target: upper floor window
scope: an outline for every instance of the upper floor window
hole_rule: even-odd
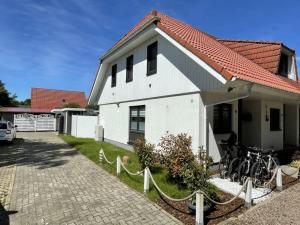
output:
[[[129,56],[126,60],[126,82],[131,82],[133,79],[133,55]]]
[[[286,54],[282,53],[280,59],[278,73],[279,75],[287,77],[289,73],[289,56]]]
[[[155,42],[153,43],[147,47],[147,75],[151,75],[156,73],[157,71],[157,42]]]
[[[232,105],[230,104],[220,104],[214,106],[214,115],[213,113],[214,122],[213,120],[214,133],[219,134],[230,133],[232,130]]]
[[[116,64],[112,66],[111,77],[111,87],[115,87],[116,86],[117,78],[117,64]]]

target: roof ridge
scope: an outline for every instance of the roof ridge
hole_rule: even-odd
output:
[[[173,20],[178,21],[178,22],[186,25],[192,28],[197,30],[203,34],[210,38],[217,43],[221,45],[229,51],[234,53],[238,55],[244,59],[245,60],[249,62],[254,64],[262,69],[267,72],[272,74],[274,74],[264,68],[258,64],[249,59],[248,58],[233,50],[219,41],[221,39],[214,38],[210,35],[198,29],[191,25],[185,23],[179,20],[175,19],[174,18],[167,15],[165,15],[167,17]],[[218,63],[213,59],[206,54],[202,53],[203,54],[215,63],[221,67],[221,71],[217,71],[221,73],[222,73],[223,70],[230,74],[231,76],[235,76],[234,72],[231,71]],[[189,43],[195,50],[196,48]],[[159,12],[158,15],[160,14]],[[161,14],[163,15],[165,14]]]
[[[71,92],[84,93],[85,95],[85,92],[83,91],[69,90],[58,89],[48,88],[33,87],[31,87],[31,91],[34,89],[40,89],[45,90],[58,91]]]
[[[277,45],[283,44],[282,42],[278,41],[262,40],[255,40],[239,39],[230,39],[218,38],[217,41],[221,41],[236,42],[254,43],[270,44],[279,44]]]
[[[185,22],[178,19],[172,17],[168,15],[161,12],[157,11],[157,15],[160,19],[160,15],[162,15],[171,19],[175,21],[190,27],[197,30],[202,33],[203,33],[208,36],[216,40],[218,40],[218,38],[206,32],[201,30],[197,27],[195,27]]]

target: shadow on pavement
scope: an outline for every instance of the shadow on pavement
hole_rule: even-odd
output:
[[[29,165],[36,166],[40,169],[49,168],[59,166],[64,164],[69,161],[66,156],[73,156],[79,154],[76,150],[70,149],[66,144],[62,143],[55,143],[47,142],[40,140],[26,139],[26,141],[21,138],[16,138],[13,143],[0,143],[0,167],[12,165],[14,164],[19,165]]]
[[[14,214],[18,212],[16,211],[6,211],[4,207],[3,207],[1,203],[0,204],[0,225],[9,225],[10,223],[9,216],[10,214]]]

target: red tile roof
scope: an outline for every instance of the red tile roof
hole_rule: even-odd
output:
[[[179,43],[208,64],[228,80],[234,77],[266,86],[294,93],[300,94],[300,86],[298,82],[290,80],[284,77],[278,76],[270,72],[274,70],[275,54],[276,50],[269,55],[274,58],[268,59],[266,55],[260,56],[262,55],[255,56],[255,50],[246,53],[243,51],[237,50],[233,50],[224,43],[219,42],[216,38],[201,31],[185,23],[158,12],[152,11],[128,33],[120,40],[119,40],[115,46],[125,41],[151,19],[158,17],[158,20],[155,22],[158,28],[159,28]],[[275,48],[274,45],[270,45],[271,49]]]
[[[55,108],[60,108],[64,106],[65,104],[70,103],[78,103],[81,107],[85,107],[86,105],[86,100],[84,92],[74,91],[56,90],[52,89],[36,88],[32,88],[31,93],[31,108],[34,109],[47,109],[51,110]]]
[[[276,74],[278,73],[278,69],[280,58],[281,51],[282,47],[282,44],[278,42],[253,41],[236,40],[217,40],[220,42],[224,45],[243,56],[252,61],[271,72],[272,73]]]
[[[0,112],[4,112],[17,113],[50,113],[51,111],[52,110],[46,109],[37,109],[29,108],[13,107],[0,107]]]

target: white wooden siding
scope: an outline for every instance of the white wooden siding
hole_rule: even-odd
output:
[[[222,83],[215,78],[186,55],[161,36],[157,35],[125,55],[114,61],[108,66],[105,77],[104,86],[100,91],[101,93],[100,98],[98,103],[101,104],[134,100],[185,93],[208,90],[212,88],[221,87]],[[147,46],[155,41],[158,41],[157,72],[156,74],[150,76],[146,76],[146,70],[147,64],[146,60],[147,52]],[[133,82],[126,83],[126,58],[132,54],[134,55],[133,78]],[[118,64],[117,81],[117,85],[113,89],[111,86],[111,65]]]

